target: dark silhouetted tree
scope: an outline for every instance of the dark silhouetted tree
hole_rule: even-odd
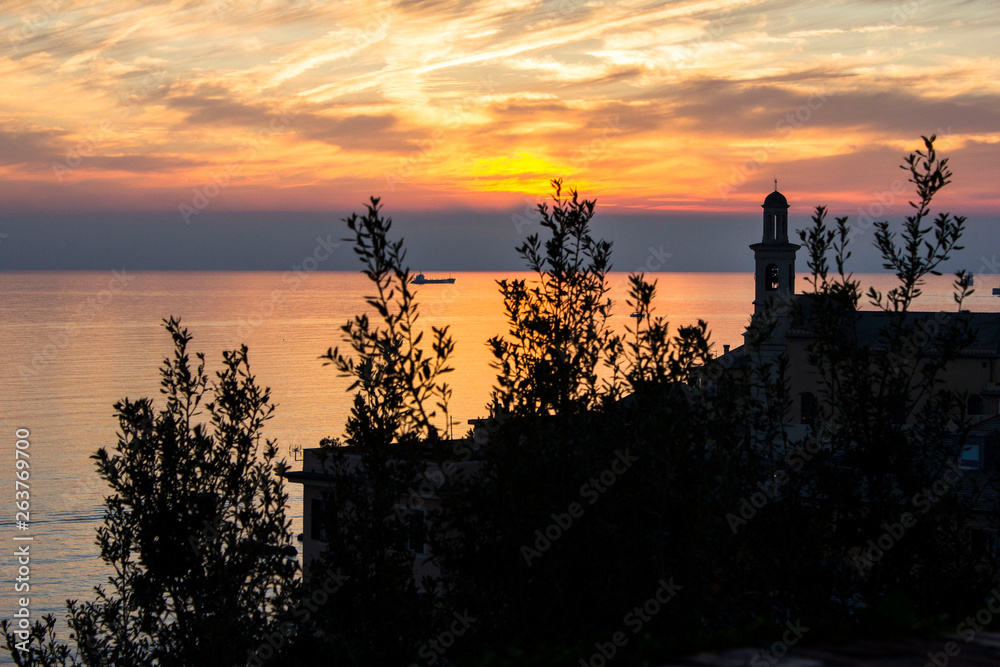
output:
[[[100,449],[95,456],[98,473],[112,489],[105,501],[104,523],[96,532],[102,558],[112,569],[107,585],[97,586],[95,601],[68,603],[68,620],[77,647],[74,663],[91,666],[218,665],[243,661],[274,637],[289,637],[295,628],[278,625],[298,570],[286,509],[288,500],[280,474],[284,469],[274,441],[263,439],[262,428],[273,412],[268,389],[259,386],[250,371],[246,347],[223,353],[224,366],[211,384],[205,371],[203,354],[192,360],[187,349],[192,336],[173,318],[164,323],[174,342],[173,357],[163,361],[161,388],[166,404],[159,410],[151,399],[123,400],[115,405],[120,428],[119,441],[114,450]],[[53,664],[51,642],[32,647],[33,664]]]
[[[611,242],[593,239],[589,229],[596,201],[581,200],[575,190],[564,196],[561,180],[553,180],[552,206],[539,204],[540,224],[550,235],[543,245],[537,234],[530,236],[517,250],[537,277],[533,285],[521,280],[499,280],[510,327],[509,338],[495,337],[490,342],[499,372],[494,393],[495,410],[505,414],[524,415],[566,414],[595,406],[600,396],[599,364],[612,336],[607,324],[612,304],[608,296],[607,273],[610,269]]]
[[[302,645],[301,660],[320,658],[337,665],[407,664],[416,659],[418,647],[432,632],[435,615],[430,596],[422,594],[414,577],[413,554],[406,546],[415,522],[423,522],[422,513],[408,502],[426,467],[425,461],[440,452],[439,426],[446,426],[450,389],[442,378],[452,370],[448,361],[455,347],[446,328],[431,327],[430,351],[423,348],[424,335],[401,240],[390,241],[391,220],[379,214],[379,200],[373,197],[364,215],[355,214],[345,220],[354,237],[350,240],[376,293],[365,298],[376,316],[361,315],[341,327],[349,352],[335,346],[322,357],[343,375],[354,379],[349,391],[356,391],[343,438],[323,441],[326,464],[336,480],[325,494],[328,546],[315,573],[337,572],[344,583],[310,620],[318,636],[311,646]],[[303,587],[308,595],[311,582],[307,579]]]

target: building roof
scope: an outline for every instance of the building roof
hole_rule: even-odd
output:
[[[970,328],[973,339],[959,351],[964,356],[1000,357],[1000,313],[972,312],[915,312],[906,313],[907,321],[917,328],[912,343],[931,352],[934,346],[933,341],[944,328],[959,321],[966,323]],[[880,311],[856,311],[854,325],[858,344],[875,348],[884,348],[886,344],[883,333],[896,313]],[[799,295],[795,299],[798,312],[793,324],[786,334],[786,338],[812,338],[817,336],[810,326],[809,303]]]
[[[787,200],[783,194],[775,190],[766,197],[762,206],[764,208],[788,208],[788,204]]]

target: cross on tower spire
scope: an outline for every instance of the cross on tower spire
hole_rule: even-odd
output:
[[[774,184],[775,192],[777,192],[777,180],[775,175],[774,180]]]

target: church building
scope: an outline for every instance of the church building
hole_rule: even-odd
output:
[[[764,198],[761,240],[749,246],[755,256],[753,316],[757,322],[767,317],[772,325],[757,348],[751,345],[751,336],[760,336],[759,329],[750,326],[745,333],[743,345],[723,355],[724,365],[732,369],[747,368],[752,350],[758,351],[763,361],[773,361],[783,354],[787,356],[792,405],[788,420],[790,424],[812,424],[815,418],[817,396],[821,394],[816,373],[809,363],[810,345],[818,339],[817,322],[811,317],[808,297],[795,292],[796,271],[795,260],[800,246],[789,241],[789,205],[786,197],[776,189]],[[1000,415],[1000,313],[953,312],[910,312],[908,316],[920,331],[932,332],[961,317],[975,332],[971,343],[960,350],[944,375],[944,386],[959,390],[967,395],[967,412],[972,424]],[[881,333],[888,323],[891,314],[876,310],[857,310],[851,331],[860,346],[867,346],[877,354],[901,353],[886,349]],[[924,347],[921,354],[935,354],[931,343],[915,340],[914,344]]]

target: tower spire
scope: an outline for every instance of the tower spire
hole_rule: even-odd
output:
[[[750,246],[754,253],[756,267],[755,274],[755,292],[754,309],[755,315],[764,314],[767,303],[775,299],[786,299],[794,296],[795,254],[800,246],[789,242],[788,233],[788,212],[789,206],[786,197],[776,189],[767,195],[762,205],[763,213],[763,234],[760,242]],[[778,181],[774,176],[775,189]]]

